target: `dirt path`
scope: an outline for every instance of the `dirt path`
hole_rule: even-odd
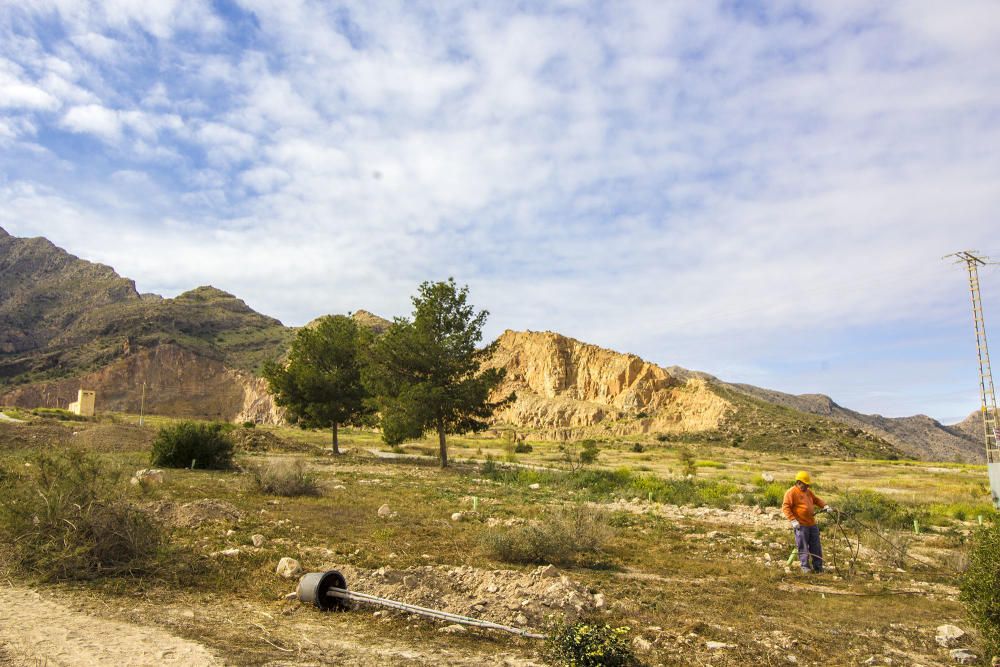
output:
[[[207,649],[196,643],[177,637],[157,628],[139,626],[101,618],[75,611],[47,599],[33,590],[3,586],[0,590],[0,663],[18,665],[46,665],[52,667],[75,667],[111,665],[160,666],[182,665],[194,667],[223,664]]]

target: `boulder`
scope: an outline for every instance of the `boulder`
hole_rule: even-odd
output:
[[[467,632],[467,630],[464,626],[457,624],[453,624],[440,628],[439,632],[449,634],[459,634]]]
[[[389,518],[394,514],[388,504],[383,504],[378,510],[377,514],[381,518]]]
[[[288,579],[296,577],[302,574],[303,571],[298,561],[289,557],[282,557],[279,562],[276,569],[276,574],[284,578]]]
[[[460,521],[464,518],[461,512],[456,512],[451,515],[451,520],[454,521]]]
[[[264,544],[265,540],[264,536],[260,534],[255,534],[251,536],[251,541],[254,547],[260,547]]]
[[[958,649],[952,649],[950,652],[951,657],[957,664],[975,664],[978,659],[976,655],[964,648],[960,648]]]
[[[941,646],[947,648],[955,647],[963,638],[966,634],[962,629],[957,626],[950,624],[945,624],[937,627],[935,639],[936,643]]]
[[[164,481],[164,471],[160,469],[139,469],[129,482],[133,485],[143,484],[150,485],[162,485]]]

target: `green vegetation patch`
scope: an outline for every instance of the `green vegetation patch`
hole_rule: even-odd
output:
[[[162,427],[153,443],[151,460],[154,465],[175,468],[227,469],[232,466],[233,443],[229,433],[232,429],[231,425],[188,421]]]

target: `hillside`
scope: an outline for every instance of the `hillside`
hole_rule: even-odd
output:
[[[261,381],[254,374],[261,364],[286,346],[294,332],[275,319],[256,313],[235,296],[209,286],[196,288],[171,299],[138,293],[133,282],[116,274],[112,268],[79,259],[42,238],[20,239],[0,231],[0,403],[27,406],[65,407],[81,385],[98,390],[102,409],[138,411],[144,381],[146,385],[146,410],[174,415],[228,419],[276,416]]]
[[[275,423],[282,419],[257,372],[265,360],[282,357],[296,331],[253,310],[233,295],[210,286],[197,287],[172,299],[138,293],[133,282],[106,266],[79,259],[42,238],[17,239],[0,228],[0,405],[64,407],[82,385],[99,391],[99,409],[138,412],[145,382],[145,410],[175,416]],[[676,367],[659,367],[633,355],[607,350],[556,333],[506,331],[499,339],[490,365],[506,369],[506,379],[497,396],[515,393],[517,400],[496,416],[497,427],[552,440],[592,437],[646,436],[692,442],[720,442],[758,449],[787,447],[847,455],[908,456],[946,460],[982,460],[982,453],[974,426],[946,427],[926,416],[892,419],[850,411],[822,395],[795,396],[748,385],[728,384],[708,374]],[[353,318],[379,333],[392,322],[360,309]]]
[[[964,426],[974,418],[979,418],[979,412],[975,413],[958,425],[949,427],[925,415],[919,415],[901,418],[889,418],[878,415],[865,415],[840,406],[829,397],[821,394],[793,395],[743,384],[728,385],[734,390],[766,402],[803,412],[828,417],[839,422],[852,425],[883,438],[911,457],[948,461],[985,461],[984,449],[974,429]]]

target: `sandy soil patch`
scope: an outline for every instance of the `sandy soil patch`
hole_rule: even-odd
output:
[[[196,667],[222,664],[209,650],[198,644],[175,636],[156,628],[140,626],[96,617],[70,609],[47,599],[31,589],[1,587],[0,592],[0,660],[10,661],[15,665],[47,665],[53,667],[85,667],[99,665],[161,666],[180,665]]]

